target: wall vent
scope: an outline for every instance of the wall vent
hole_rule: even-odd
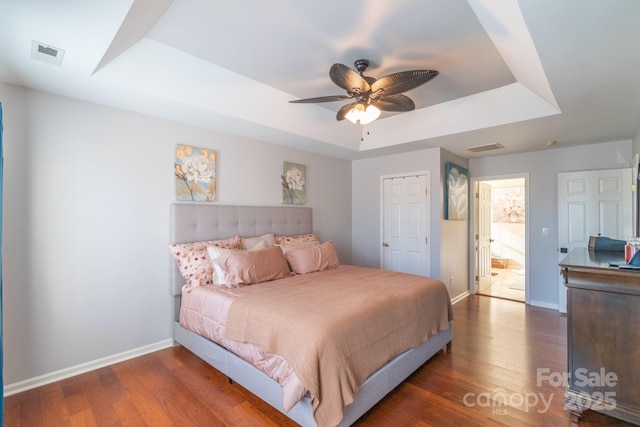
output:
[[[504,148],[501,144],[497,143],[494,143],[490,144],[468,147],[465,149],[472,152],[480,152]]]
[[[51,64],[58,66],[61,66],[62,61],[64,54],[64,50],[42,43],[36,41],[32,41],[31,52],[31,58],[43,62]]]

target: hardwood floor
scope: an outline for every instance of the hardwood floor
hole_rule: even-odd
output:
[[[570,426],[571,422],[568,412],[564,410],[564,388],[536,378],[538,368],[549,374],[566,372],[567,367],[566,344],[566,318],[556,311],[527,306],[518,302],[482,296],[472,296],[454,305],[454,339],[449,351],[439,353],[387,396],[354,425],[361,426]],[[229,384],[227,378],[182,347],[167,349],[5,398],[5,427],[110,426],[296,426],[293,422],[236,384]],[[630,424],[587,410],[579,426],[625,426]]]
[[[491,268],[491,284],[483,289],[480,289],[478,293],[482,295],[491,296],[508,299],[516,301],[524,302],[526,298],[525,293],[525,280],[524,269],[515,268],[517,269],[505,268],[506,269]]]

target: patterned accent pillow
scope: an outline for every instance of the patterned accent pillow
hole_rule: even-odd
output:
[[[207,246],[216,246],[222,248],[236,250],[241,249],[241,243],[239,235],[231,238],[219,240],[174,244],[169,245],[169,249],[177,263],[180,271],[186,282],[187,288],[192,288],[203,285],[209,284],[213,284],[213,277],[214,273],[212,265],[207,252]]]
[[[301,234],[289,236],[276,236],[276,243],[280,245],[285,245],[299,243],[303,242],[316,241],[318,240],[315,234],[312,233],[308,234]]]

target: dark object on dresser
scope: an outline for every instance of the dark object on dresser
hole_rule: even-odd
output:
[[[609,251],[624,252],[625,248],[626,241],[620,240],[612,239],[608,237],[598,236],[590,236],[589,241],[589,249],[593,251]]]

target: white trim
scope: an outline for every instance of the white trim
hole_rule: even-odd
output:
[[[543,308],[558,310],[559,308],[558,304],[548,303],[548,302],[532,300],[528,303],[529,305],[538,307]]]
[[[524,179],[525,195],[525,300],[525,304],[548,308],[548,307],[539,304],[548,304],[540,302],[536,305],[530,299],[530,290],[531,286],[530,275],[530,202],[530,190],[529,186],[530,180],[530,176],[528,172],[503,175],[478,177],[471,178],[470,184],[472,191],[470,201],[469,213],[473,212],[473,216],[469,229],[469,292],[475,294],[475,272],[476,256],[475,252],[476,246],[475,237],[477,225],[477,205],[475,196],[476,186],[477,182],[506,180],[511,179]]]
[[[460,294],[451,300],[452,305],[453,305],[462,300],[470,296],[470,292],[468,290]]]
[[[172,347],[174,343],[173,339],[168,339],[159,342],[95,360],[39,376],[4,386],[4,397],[8,396],[78,375],[84,373],[127,360],[167,348]]]

